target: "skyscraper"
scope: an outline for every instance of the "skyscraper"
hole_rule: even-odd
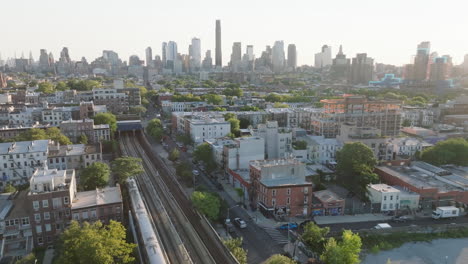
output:
[[[241,42],[234,42],[232,48],[231,60],[230,63],[231,71],[236,72],[240,71],[241,62],[242,56],[242,51]]]
[[[173,41],[169,41],[167,44],[166,51],[165,56],[166,54],[166,68],[173,70],[176,69],[173,67],[177,64],[178,58],[177,43]]]
[[[213,66],[211,54],[211,50],[207,50],[205,56],[205,57],[202,63],[202,66],[204,70],[211,70]]]
[[[49,57],[46,50],[45,49],[41,49],[40,52],[39,63],[39,67],[41,71],[49,70],[50,65],[49,58]]]
[[[435,82],[440,81],[444,81],[450,79],[451,75],[452,67],[452,59],[449,55],[445,55],[443,56],[434,58],[433,62],[430,65],[430,80]]]
[[[71,60],[68,49],[67,47],[64,47],[61,52],[60,54],[60,58],[59,61],[65,63],[71,63]]]
[[[369,81],[373,81],[374,61],[372,58],[368,57],[366,53],[356,54],[356,57],[352,59],[351,71],[349,76],[349,80],[350,84],[358,85],[359,84],[364,85],[368,85]]]
[[[282,41],[276,41],[273,47],[272,52],[272,60],[273,70],[276,74],[284,70],[285,62],[284,42]]]
[[[166,66],[167,57],[166,56],[167,44],[168,43],[164,42],[162,44],[162,65],[164,69]]]
[[[294,71],[296,70],[297,64],[297,53],[295,44],[289,44],[288,47],[288,57],[287,61],[288,67],[289,68]]]
[[[146,66],[149,67],[153,68],[154,67],[153,60],[152,49],[151,47],[147,47],[145,51],[146,57]]]
[[[318,68],[323,68],[332,65],[332,53],[331,46],[325,45],[323,45],[320,53],[316,53],[315,56],[315,67]]]
[[[201,42],[199,38],[192,38],[192,39],[189,51],[190,61],[190,68],[193,70],[197,71],[200,69],[201,65]]]
[[[220,20],[216,20],[216,42],[215,57],[216,55],[215,61],[216,67],[222,67],[222,55],[221,36],[221,24]]]
[[[427,79],[428,77],[429,72],[430,50],[430,42],[421,42],[417,47],[417,53],[414,59],[414,67],[412,79],[416,81],[423,81]]]
[[[343,52],[341,44],[339,50],[339,51],[332,63],[331,70],[331,75],[333,79],[340,80],[346,80],[348,75],[350,64],[350,59],[347,59],[345,54]]]

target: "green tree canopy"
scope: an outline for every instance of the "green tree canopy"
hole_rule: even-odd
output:
[[[295,261],[291,259],[286,256],[281,255],[279,254],[275,254],[268,258],[263,264],[296,264],[296,262]]]
[[[229,88],[224,89],[223,94],[227,96],[231,96],[242,97],[243,95],[243,90],[239,87],[231,87],[233,88],[227,87]]]
[[[45,131],[46,137],[56,142],[58,142],[62,145],[68,145],[72,144],[72,143],[69,138],[62,134],[59,128],[55,127],[50,127],[52,128],[47,128]]]
[[[273,106],[275,108],[289,108],[289,105],[285,104],[286,103],[275,102]]]
[[[364,199],[367,199],[367,185],[371,183],[377,183],[379,178],[373,171],[377,162],[371,149],[367,146],[360,142],[346,143],[341,150],[337,152],[337,170],[338,178],[342,184],[359,196]]]
[[[191,145],[193,142],[192,138],[189,136],[185,134],[178,134],[176,137],[176,141],[180,142],[185,145]]]
[[[211,146],[207,143],[206,142],[197,146],[193,154],[195,160],[199,161],[203,161],[206,166],[206,170],[210,173],[215,170],[217,165],[216,164],[213,158],[213,152]]]
[[[3,192],[4,193],[12,193],[16,191],[16,189],[13,185],[9,184],[7,184],[4,189]]]
[[[84,91],[90,91],[94,88],[98,88],[102,86],[101,82],[94,80],[83,80],[71,79],[67,81],[67,85],[71,90]]]
[[[110,170],[109,166],[105,163],[100,162],[96,162],[81,171],[80,178],[80,184],[84,190],[93,190],[97,188],[102,188],[107,186],[109,180]]]
[[[239,124],[241,129],[245,129],[249,127],[251,124],[250,120],[246,118],[239,118]]]
[[[240,136],[240,120],[236,118],[231,118],[227,120],[230,123],[231,127],[231,133],[233,133],[236,137]]]
[[[223,103],[223,99],[220,95],[214,94],[208,94],[204,96],[205,99],[208,104],[217,105],[221,105]]]
[[[115,159],[111,164],[112,172],[118,175],[118,181],[120,184],[124,184],[127,179],[132,176],[135,176],[144,172],[144,171],[141,158],[129,157],[122,157]]]
[[[35,255],[32,253],[29,254],[23,257],[19,260],[14,263],[16,264],[35,264],[37,263]]]
[[[49,82],[41,82],[43,83],[39,83],[37,91],[40,92],[47,94],[51,94],[55,92],[55,88],[53,84]]]
[[[132,244],[126,242],[126,232],[125,228],[121,223],[111,220],[109,225],[104,226],[99,220],[91,224],[84,222],[81,226],[77,221],[72,221],[70,226],[61,234],[57,250],[58,251],[56,263],[66,264],[87,263],[113,264],[116,263],[132,263],[136,260],[132,256],[132,252],[136,245]]]
[[[100,113],[94,116],[94,118],[93,118],[96,125],[101,124],[107,124],[109,125],[112,132],[115,132],[117,129],[117,121],[116,116],[111,113],[107,112],[108,113]]]
[[[163,126],[160,119],[155,118],[151,120],[150,120],[146,128],[147,133],[152,137],[157,140],[159,140],[162,138],[163,132]]]
[[[271,93],[265,97],[265,100],[268,102],[281,102],[283,101],[283,97],[280,95],[275,93]]]
[[[240,238],[235,238],[222,241],[225,245],[234,256],[239,263],[240,264],[247,264],[247,253],[242,247],[242,243],[243,237],[238,237]]]
[[[434,146],[428,148],[422,151],[421,157],[423,161],[430,163],[437,166],[441,165],[452,164],[463,166],[468,166],[468,143],[465,139],[461,138],[453,138],[443,141],[439,142]]]
[[[219,198],[212,194],[207,192],[202,192],[196,191],[192,193],[191,199],[195,207],[202,213],[207,216],[210,220],[214,220],[218,219],[220,208],[220,202]]]
[[[174,162],[179,159],[180,155],[180,153],[177,148],[174,148],[169,154],[168,158],[169,160]]]
[[[309,246],[312,251],[318,254],[322,254],[326,241],[326,236],[329,232],[329,227],[327,227],[321,228],[314,223],[310,222],[306,224],[304,228],[304,232],[302,236],[303,241]]]
[[[87,138],[86,134],[81,134],[78,138],[78,144],[88,144],[88,136]]]
[[[293,142],[293,148],[297,150],[303,150],[307,149],[307,142],[303,140],[300,140]]]
[[[58,142],[62,145],[69,145],[73,143],[69,140],[69,138],[62,134],[60,130],[59,129],[55,127],[45,129],[33,128],[26,131],[13,138],[13,141],[24,141],[43,140],[50,139],[56,142]]]
[[[146,113],[147,111],[147,109],[143,106],[133,106],[135,107],[130,107],[129,112],[130,110],[130,113],[139,115],[142,114]]]
[[[177,164],[175,168],[176,170],[176,174],[180,177],[187,183],[193,182],[192,181],[193,177],[191,169],[191,165],[187,162],[182,162],[178,164]]]
[[[69,88],[65,82],[62,81],[58,82],[55,86],[55,90],[60,91],[64,91],[69,90]]]
[[[342,237],[342,241],[338,242],[333,238],[330,238],[326,244],[324,252],[321,256],[321,260],[328,264],[355,264],[360,263],[359,255],[361,251],[362,244],[361,239],[358,234],[355,234],[349,230],[344,230]]]

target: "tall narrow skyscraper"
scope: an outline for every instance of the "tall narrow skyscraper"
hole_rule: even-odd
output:
[[[166,54],[167,46],[167,42],[163,42],[162,45],[162,65],[164,69],[166,66],[167,58]]]
[[[152,49],[151,47],[147,47],[145,51],[146,55],[146,66],[149,67],[154,67],[153,62]]]
[[[289,68],[294,71],[296,71],[295,70],[297,66],[297,53],[295,44],[289,44],[288,47],[288,56],[287,60],[288,68]]]
[[[276,41],[274,44],[272,51],[272,60],[273,70],[275,73],[279,73],[284,70],[285,62],[284,42],[282,41]]]
[[[192,38],[191,44],[189,49],[190,63],[191,69],[197,71],[200,69],[201,65],[201,42],[199,38]]]
[[[237,72],[240,70],[241,62],[241,56],[242,58],[241,49],[241,42],[234,42],[233,44],[231,57],[230,66],[232,71]]]
[[[216,45],[215,54],[216,58],[215,59],[215,63],[216,67],[222,67],[222,57],[221,38],[221,24],[220,20],[216,20]]]

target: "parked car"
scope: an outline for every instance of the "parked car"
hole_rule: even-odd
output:
[[[245,221],[240,218],[236,218],[235,217],[234,222],[238,227],[242,229],[247,227],[247,225]]]
[[[194,170],[192,171],[193,175],[197,176],[201,175],[200,174],[198,170]]]
[[[284,224],[279,227],[280,230],[286,230],[290,229],[291,230],[296,229],[298,228],[298,224],[296,223],[286,223],[288,224]]]
[[[397,217],[393,217],[392,220],[394,222],[405,222],[411,220],[408,216],[399,216]]]

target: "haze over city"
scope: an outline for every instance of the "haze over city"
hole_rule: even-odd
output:
[[[314,56],[324,44],[332,45],[333,58],[338,51],[339,45],[343,45],[344,51],[349,56],[364,52],[374,58],[376,62],[398,65],[408,64],[415,53],[415,45],[422,41],[431,41],[431,49],[441,54],[450,54],[455,64],[461,63],[468,44],[468,38],[465,32],[466,20],[463,0],[451,5],[437,1],[406,1],[400,0],[387,2],[363,0],[353,1],[315,1],[297,0],[285,2],[275,1],[250,1],[222,2],[213,0],[193,1],[151,1],[147,0],[125,1],[93,1],[87,0],[64,3],[58,0],[35,1],[21,0],[17,1],[7,1],[2,4],[2,20],[7,22],[9,26],[3,28],[0,49],[3,59],[25,54],[26,58],[31,50],[35,59],[39,58],[39,49],[45,48],[57,56],[63,46],[68,47],[73,60],[79,60],[83,55],[90,61],[101,55],[104,49],[115,50],[125,60],[135,54],[144,57],[144,49],[151,45],[154,54],[161,54],[161,42],[172,40],[178,43],[180,52],[186,53],[192,37],[201,38],[202,53],[209,49],[214,52],[215,38],[215,19],[221,19],[223,28],[223,63],[228,63],[233,42],[241,42],[244,50],[246,45],[253,45],[255,54],[258,58],[266,45],[272,45],[277,40],[283,40],[286,44],[296,43],[298,54],[298,65],[314,63]]]

